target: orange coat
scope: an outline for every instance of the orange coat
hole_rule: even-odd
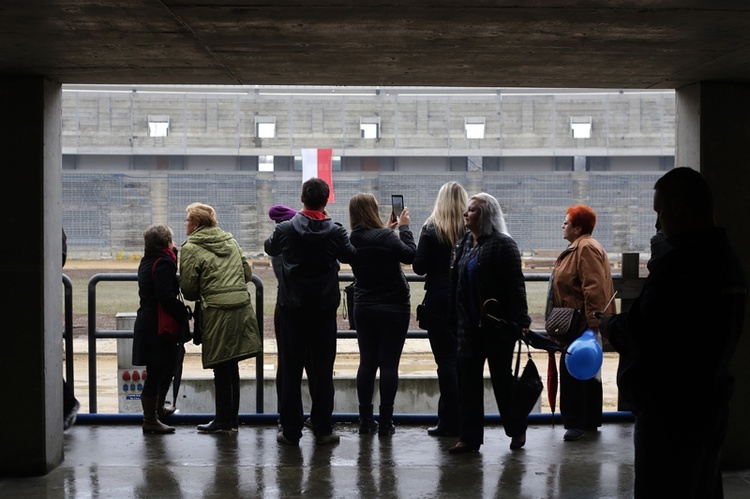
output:
[[[609,314],[616,314],[616,306],[613,300],[606,311],[602,309],[614,294],[614,289],[608,256],[600,243],[589,234],[581,236],[568,246],[558,257],[554,266],[553,288],[554,296],[553,305],[557,307],[566,307],[583,308],[588,322],[588,327],[598,330],[599,321],[593,314],[600,311]]]

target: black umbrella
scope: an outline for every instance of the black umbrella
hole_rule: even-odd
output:
[[[176,409],[176,403],[181,383],[182,374],[183,370],[183,364],[185,353],[185,348],[183,343],[179,343],[176,355],[176,359],[173,377],[172,391],[173,397],[173,401],[172,406]]]
[[[566,348],[544,334],[527,329],[529,330],[524,330],[524,339],[531,347],[549,352],[564,352]]]

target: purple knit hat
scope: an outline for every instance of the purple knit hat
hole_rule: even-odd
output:
[[[269,217],[277,223],[283,221],[291,219],[298,211],[284,205],[273,205],[269,210]]]

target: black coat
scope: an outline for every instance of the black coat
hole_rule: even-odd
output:
[[[146,365],[158,362],[158,358],[153,357],[159,353],[157,346],[160,339],[157,332],[158,316],[158,303],[161,302],[163,308],[181,323],[188,320],[187,311],[182,301],[178,299],[179,286],[177,275],[176,255],[169,250],[164,250],[153,252],[147,252],[141,260],[138,271],[138,280],[140,303],[135,322],[132,360],[134,365]]]
[[[412,232],[406,225],[398,228],[398,235],[390,228],[365,228],[357,225],[351,233],[351,242],[358,252],[351,265],[355,278],[354,301],[358,304],[410,305],[410,288],[402,269],[401,263],[408,264],[412,263],[416,250]]]
[[[478,237],[477,273],[479,284],[479,305],[491,298],[497,299],[500,308],[495,312],[498,317],[513,325],[513,329],[528,328],[531,322],[528,312],[525,283],[522,271],[520,253],[514,240],[505,233],[494,232]],[[456,300],[460,298],[462,291],[458,289],[458,273],[464,271],[458,265],[467,243],[474,236],[469,232],[456,246],[456,254],[451,267],[451,285],[453,300],[450,320],[452,328],[463,328],[464,325],[458,323],[458,315],[455,310]]]
[[[338,276],[340,262],[348,263],[356,252],[344,228],[330,219],[312,219],[302,213],[298,213],[290,220],[281,222],[276,225],[273,233],[264,243],[265,252],[271,256],[282,256],[280,268],[281,272],[278,293],[278,304],[287,310],[317,311],[323,313],[335,312],[340,302],[340,294]]]

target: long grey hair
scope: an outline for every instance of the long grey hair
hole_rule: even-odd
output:
[[[479,203],[480,211],[480,221],[481,234],[489,234],[494,230],[505,234],[510,235],[505,221],[501,206],[495,197],[489,194],[483,192],[474,195],[470,197]]]

